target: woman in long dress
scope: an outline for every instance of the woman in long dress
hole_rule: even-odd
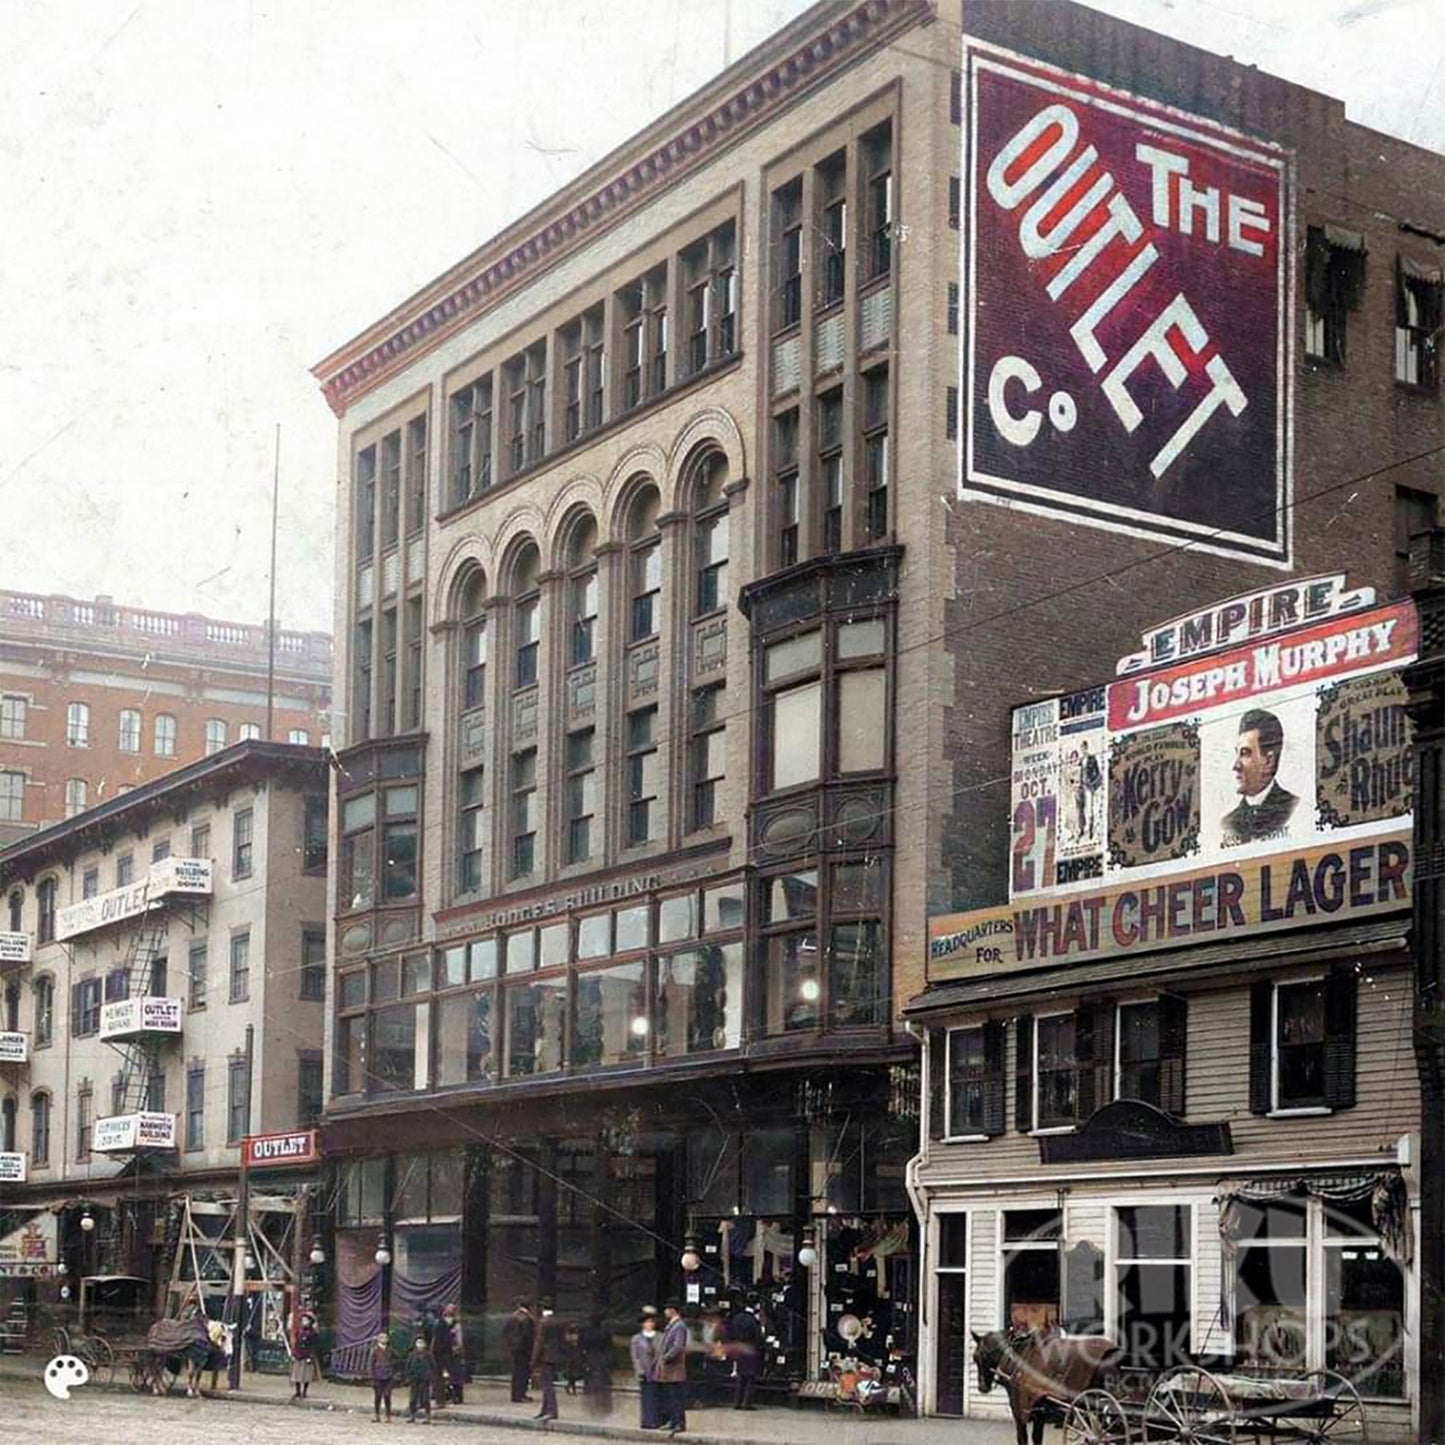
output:
[[[295,1335],[289,1377],[293,1387],[293,1399],[306,1399],[310,1383],[317,1378],[317,1359],[318,1337],[315,1315],[310,1310],[302,1311]]]

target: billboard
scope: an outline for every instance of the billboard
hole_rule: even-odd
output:
[[[967,416],[961,439],[961,495],[1043,511],[1095,525],[1272,563],[1289,562],[1291,329],[1290,162],[1286,152],[1196,116],[965,39],[966,113],[963,144],[967,197],[961,290],[968,312],[961,381]]]
[[[56,938],[60,941],[140,915],[170,894],[208,895],[212,889],[212,865],[210,860],[171,857],[152,864],[146,878],[125,887],[84,899],[60,909],[57,915]]]
[[[151,1111],[97,1119],[93,1125],[92,1148],[95,1152],[126,1152],[137,1149],[174,1149],[176,1145],[176,1115]]]
[[[178,998],[156,997],[139,997],[111,1002],[102,1006],[99,1033],[101,1041],[143,1032],[178,1033],[182,1032],[182,1000]]]
[[[1418,620],[1409,601],[1375,608],[1369,589],[1349,593],[1340,578],[1318,578],[1238,599],[1149,634],[1156,655],[1187,659],[1141,671],[1126,657],[1110,684],[1018,707],[1012,717],[1010,904],[930,921],[930,977],[1086,959],[1399,908],[1410,898],[1413,754],[1400,669],[1415,658]],[[1286,629],[1278,622],[1291,605],[1295,616],[1323,619]]]
[[[53,1274],[59,1258],[57,1216],[48,1209],[38,1210],[22,1223],[0,1238],[0,1278],[25,1278],[48,1277]],[[0,1182],[25,1182],[24,1155],[0,1154]],[[19,1176],[7,1171],[7,1161],[21,1160]]]

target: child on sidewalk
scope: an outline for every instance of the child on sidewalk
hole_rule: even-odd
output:
[[[393,1382],[397,1372],[398,1362],[387,1333],[383,1332],[376,1337],[371,1355],[371,1376],[374,1400],[374,1421],[380,1421],[383,1405],[386,1421],[391,1420]]]
[[[431,1424],[431,1398],[433,1361],[424,1336],[417,1335],[414,1348],[407,1360],[407,1378],[410,1385],[410,1393],[407,1418],[409,1423],[415,1423],[419,1411],[424,1415],[424,1423]]]

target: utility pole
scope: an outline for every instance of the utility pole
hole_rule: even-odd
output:
[[[1445,1124],[1445,957],[1441,957],[1445,936],[1445,529],[1437,527],[1411,538],[1409,548],[1410,589],[1419,614],[1418,660],[1403,671],[1413,725],[1415,774],[1412,947],[1414,963],[1413,1039],[1421,1097],[1419,1168],[1420,1211],[1415,1259],[1420,1281],[1419,1329],[1419,1416],[1416,1439],[1445,1442],[1445,1375],[1439,1364],[1445,1357]]]
[[[246,1255],[249,1248],[249,1179],[247,1138],[249,1134],[254,1036],[254,1025],[248,1023],[245,1034],[246,1094],[246,1125],[240,1141],[241,1154],[232,1283],[232,1294],[234,1303],[232,1348],[228,1372],[228,1390],[240,1390],[246,1316]]]
[[[279,464],[280,422],[275,427],[270,555],[268,629],[267,710],[265,736],[267,741],[274,741],[275,656],[276,652],[276,581],[277,535],[279,500]]]

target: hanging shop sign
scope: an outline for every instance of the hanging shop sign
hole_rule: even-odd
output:
[[[85,899],[57,911],[56,936],[60,941],[137,916],[170,895],[179,894],[202,896],[212,892],[212,865],[210,859],[167,858],[152,865],[146,878],[126,887]]]
[[[962,495],[1024,507],[1128,533],[1179,541],[1226,555],[1281,561],[1289,558],[1290,422],[1291,160],[1285,151],[1195,115],[964,39],[967,108],[963,142],[968,204],[961,245],[961,287],[968,318],[962,366],[967,415],[961,447]]]
[[[143,997],[115,1001],[102,1005],[99,1035],[101,1041],[148,1032],[179,1034],[182,1030],[182,1002],[180,998],[156,997]]]
[[[0,1033],[0,1064],[19,1064],[27,1062],[29,1054],[29,1035],[22,1032],[7,1031]]]
[[[248,1136],[243,1142],[243,1162],[247,1168],[258,1169],[313,1164],[319,1159],[317,1133],[314,1129]]]
[[[2,931],[0,935],[0,965],[30,963],[32,956],[31,935],[23,932]]]
[[[22,1152],[7,1152],[0,1152],[0,1183],[25,1183],[27,1178],[27,1155]],[[0,1252],[0,1260],[4,1257]]]
[[[145,1149],[174,1149],[176,1145],[176,1115],[153,1112],[140,1112],[97,1119],[93,1125],[92,1148],[94,1152],[122,1152]]]

